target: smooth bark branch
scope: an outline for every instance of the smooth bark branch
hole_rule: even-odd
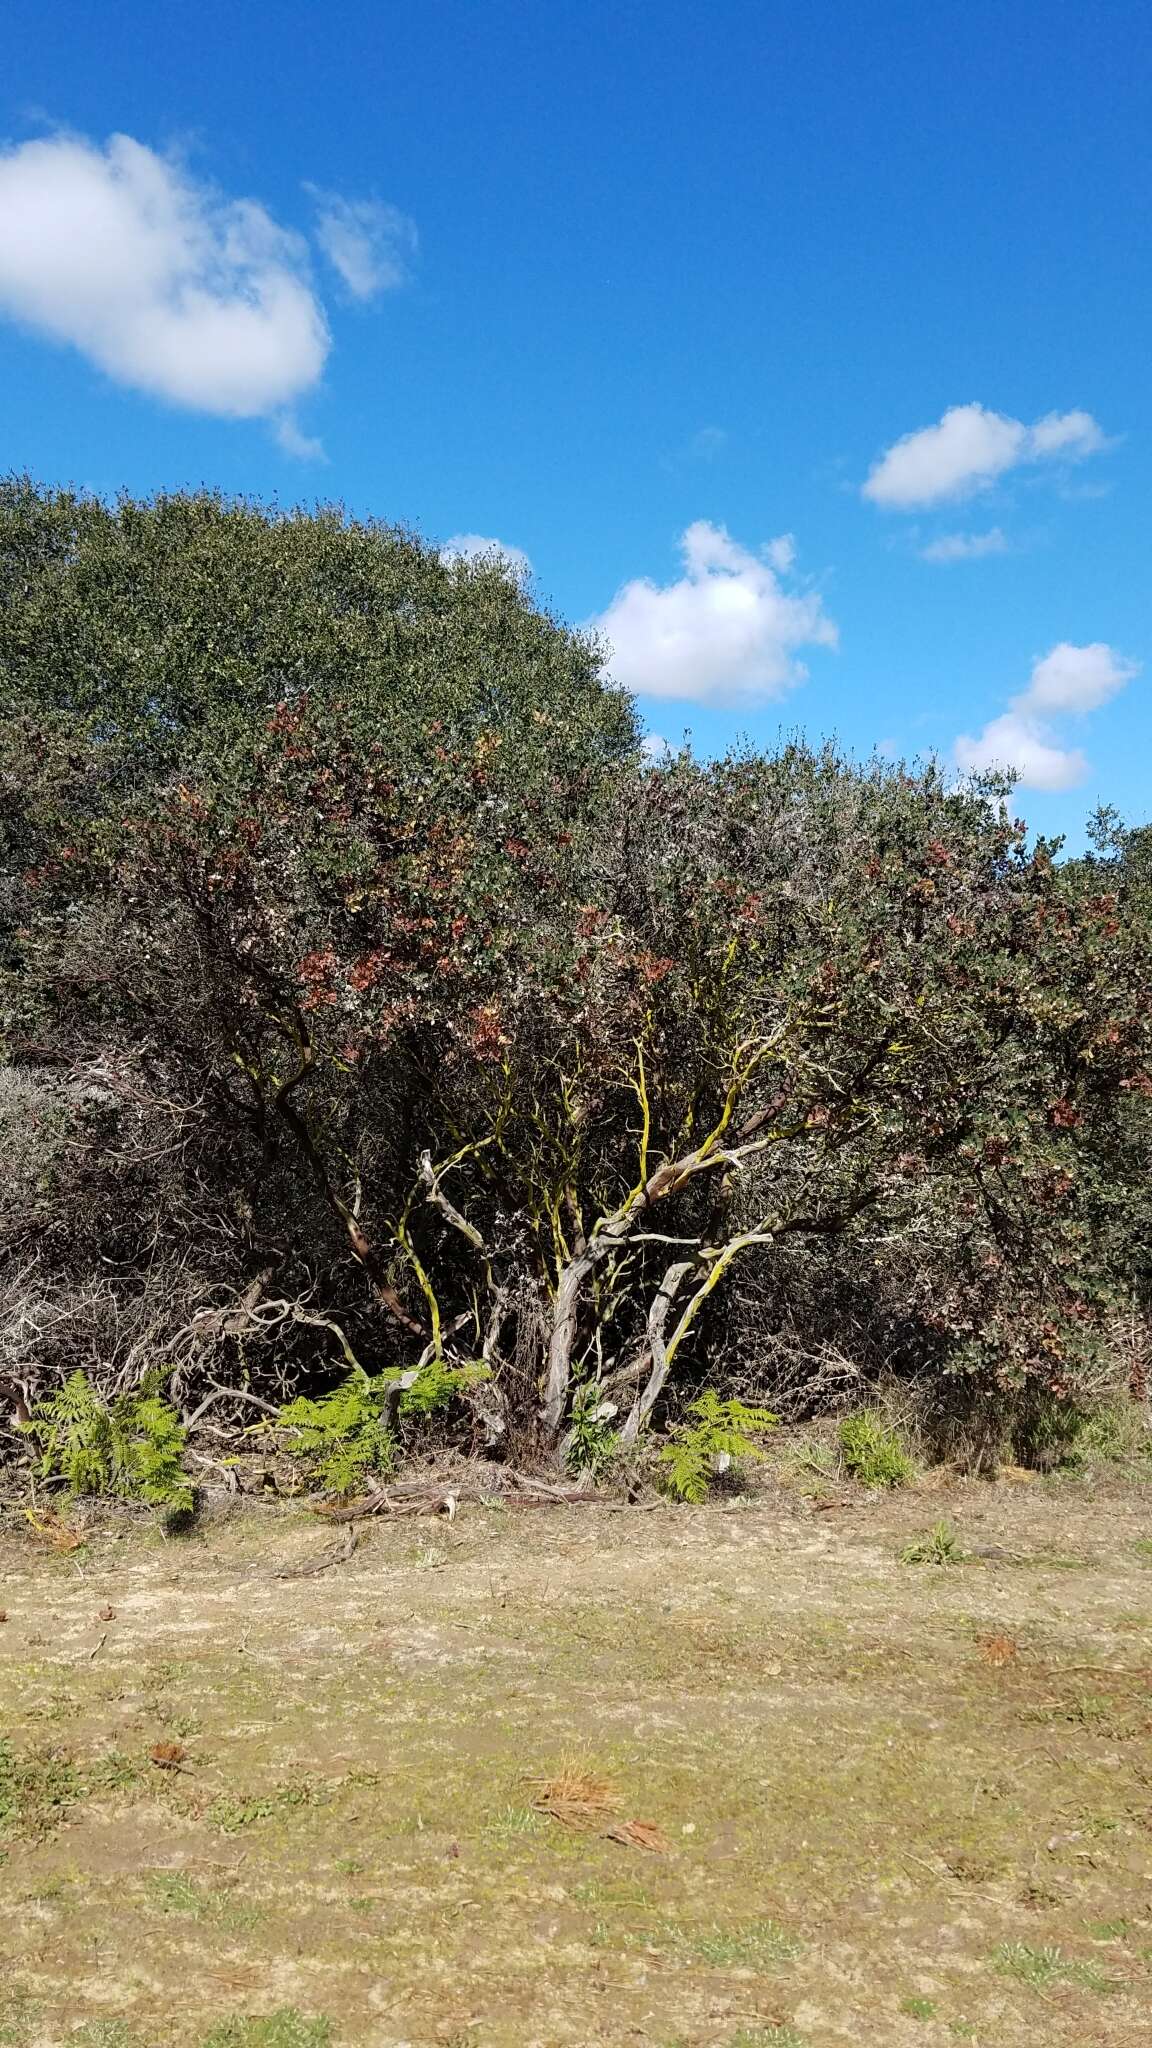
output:
[[[430,1154],[425,1150],[420,1159],[420,1177],[427,1188],[426,1200],[438,1207],[452,1225],[475,1248],[485,1255],[486,1247],[480,1233],[449,1200],[443,1192],[440,1182],[444,1168],[437,1170],[433,1165]]]
[[[649,1377],[642,1393],[638,1395],[620,1432],[621,1441],[626,1444],[634,1443],[662,1390],[667,1375],[669,1360],[664,1338],[665,1326],[677,1293],[697,1261],[684,1259],[669,1266],[650,1308],[647,1320],[647,1350],[651,1365]]]
[[[738,1167],[773,1143],[771,1136],[731,1148],[720,1147],[712,1133],[700,1146],[676,1160],[666,1162],[640,1187],[634,1190],[620,1208],[597,1226],[584,1249],[563,1268],[556,1293],[544,1391],[540,1413],[543,1432],[553,1442],[559,1434],[565,1410],[582,1293],[586,1282],[599,1264],[629,1240],[653,1205],[682,1189],[697,1174]]]

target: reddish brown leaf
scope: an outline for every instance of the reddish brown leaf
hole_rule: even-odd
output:
[[[978,1644],[983,1660],[994,1668],[1001,1668],[1016,1660],[1018,1653],[1018,1646],[1013,1638],[1003,1632],[994,1632],[978,1639]]]
[[[672,1845],[657,1823],[638,1819],[631,1819],[613,1825],[607,1829],[606,1835],[608,1839],[652,1853],[667,1853]]]

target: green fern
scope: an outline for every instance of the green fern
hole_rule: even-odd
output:
[[[312,1477],[323,1489],[343,1494],[353,1492],[370,1476],[386,1476],[395,1466],[395,1437],[380,1414],[387,1384],[386,1377],[353,1374],[320,1398],[299,1397],[280,1410],[276,1423],[292,1438],[284,1446],[289,1455],[306,1462]]]
[[[424,1417],[444,1410],[454,1398],[490,1376],[490,1369],[484,1361],[475,1361],[460,1367],[450,1367],[441,1360],[433,1359],[422,1368],[413,1384],[402,1392],[399,1404],[400,1417]],[[380,1375],[383,1381],[397,1378],[397,1372]]]
[[[401,1420],[426,1417],[446,1407],[455,1396],[488,1375],[488,1367],[480,1362],[456,1368],[432,1359],[395,1400],[395,1382],[403,1375],[398,1367],[375,1375],[355,1371],[328,1393],[317,1398],[299,1397],[280,1410],[276,1426],[290,1434],[286,1452],[308,1464],[310,1477],[325,1490],[343,1494],[354,1492],[371,1477],[385,1477],[396,1467],[397,1439],[386,1417],[390,1411]]]
[[[666,1488],[680,1500],[697,1503],[705,1499],[719,1460],[762,1459],[765,1455],[759,1440],[776,1425],[777,1417],[765,1409],[747,1406],[737,1399],[721,1400],[714,1390],[708,1390],[689,1406],[689,1418],[675,1428],[659,1456]]]
[[[182,1464],[186,1433],[171,1405],[162,1398],[163,1375],[150,1373],[138,1389],[103,1402],[83,1371],[76,1371],[56,1393],[35,1404],[23,1430],[36,1443],[40,1453],[39,1476],[64,1479],[72,1495],[106,1496],[143,1501],[170,1510],[188,1512],[193,1504],[193,1489]]]

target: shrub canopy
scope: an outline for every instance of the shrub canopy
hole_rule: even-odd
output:
[[[920,1371],[946,1388],[1074,1390],[1092,1377],[1111,1318],[1147,1293],[1148,1098],[1152,1095],[1152,886],[1144,839],[1104,817],[1093,857],[1065,864],[1011,819],[999,790],[796,745],[709,762],[643,759],[630,703],[606,682],[597,646],[549,618],[501,563],[446,563],[412,535],[326,513],[280,515],[202,495],[107,505],[15,482],[0,492],[4,1121],[15,1172],[0,1205],[0,1257],[13,1302],[8,1368],[25,1381],[81,1356],[114,1377],[165,1360],[182,1394],[222,1375],[298,1393],[348,1368],[483,1360],[490,1376],[467,1375],[474,1429],[488,1440],[558,1440],[594,1395],[630,1437],[683,1389],[800,1398],[829,1363]]]

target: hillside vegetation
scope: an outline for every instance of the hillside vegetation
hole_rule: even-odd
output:
[[[501,560],[447,562],[412,534],[326,512],[283,514],[200,494],[107,504],[14,479],[0,490],[0,1358],[7,1458],[77,1490],[171,1495],[189,1426],[275,1425],[312,1485],[349,1495],[420,1443],[447,1443],[512,1465],[610,1469],[672,1426],[706,1475],[727,1443],[759,1443],[773,1413],[813,1413],[876,1380],[913,1386],[927,1439],[976,1460],[1055,1456],[1101,1397],[1144,1396],[1152,1120],[1152,872],[1147,837],[1101,814],[1092,855],[1070,861],[1015,822],[1007,789],[797,744],[710,761],[645,755],[631,703],[606,680],[603,650],[548,615]]]

